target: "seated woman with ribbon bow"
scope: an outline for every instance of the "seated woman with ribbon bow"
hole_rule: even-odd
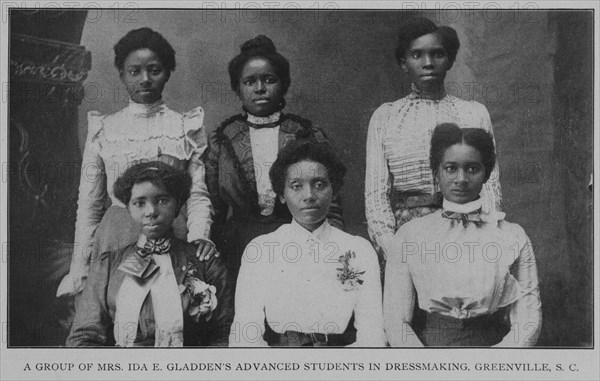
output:
[[[402,225],[394,237],[393,247],[398,255],[389,255],[385,271],[384,318],[387,337],[391,346],[534,346],[541,327],[541,305],[536,264],[530,240],[521,226],[506,221],[503,213],[495,211],[482,212],[481,189],[495,166],[495,150],[493,138],[488,132],[478,128],[459,128],[456,124],[444,123],[435,128],[431,140],[430,165],[443,196],[443,209]],[[411,325],[415,295],[426,316],[424,329],[416,334]]]
[[[127,206],[133,220],[139,225],[141,232],[137,242],[118,250],[105,252],[92,259],[90,276],[84,287],[83,293],[67,342],[67,346],[96,346],[115,345],[124,347],[145,346],[167,347],[227,345],[230,327],[233,317],[233,294],[226,268],[220,258],[214,256],[203,262],[196,255],[196,246],[173,237],[172,224],[189,195],[192,182],[191,177],[183,171],[162,162],[155,161],[137,164],[131,167],[114,183],[114,195]]]

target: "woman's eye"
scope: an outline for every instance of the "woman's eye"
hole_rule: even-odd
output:
[[[162,70],[158,69],[153,69],[152,71],[151,69],[151,74],[156,75],[158,75],[162,73]]]
[[[274,84],[278,82],[277,78],[273,77],[269,77],[265,78],[264,82],[267,84]]]
[[[447,166],[444,168],[446,172],[450,172],[451,173],[456,171],[456,167],[454,166]]]
[[[158,200],[158,204],[162,204],[163,205],[167,203],[168,203],[169,199],[163,198],[165,199],[160,199]]]
[[[247,86],[250,86],[254,84],[254,80],[248,79],[246,81],[245,79],[242,83]]]
[[[295,191],[297,191],[301,188],[299,184],[291,184],[290,186],[290,190],[291,189]]]
[[[475,173],[479,171],[480,169],[480,167],[478,166],[469,166],[467,169],[467,171],[472,172],[470,173]]]
[[[130,75],[137,75],[139,72],[140,71],[136,69],[132,69],[128,71]]]
[[[411,55],[412,58],[415,59],[416,59],[420,58],[421,54],[418,52],[413,52]]]
[[[145,204],[143,202],[139,201],[134,201],[136,202],[132,202],[132,205],[136,207],[141,207]]]
[[[446,53],[442,51],[443,52],[436,52],[435,55],[436,58],[443,58],[447,55],[444,54]]]

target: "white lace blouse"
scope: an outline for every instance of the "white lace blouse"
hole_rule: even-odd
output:
[[[113,186],[117,178],[130,166],[141,161],[156,159],[175,165],[181,161],[188,162],[188,169],[193,181],[191,194],[186,205],[187,211],[188,242],[201,238],[208,239],[211,223],[211,207],[204,179],[204,166],[200,158],[206,147],[206,137],[203,125],[204,111],[199,107],[183,115],[167,108],[162,101],[149,105],[139,104],[132,102],[125,108],[111,115],[102,115],[96,111],[90,111],[88,115],[88,133],[84,149],[78,203],[75,237],[75,242],[84,245],[89,242],[103,215],[105,199],[107,195],[114,206],[126,207],[114,197]],[[85,250],[83,255],[89,255],[89,251]]]

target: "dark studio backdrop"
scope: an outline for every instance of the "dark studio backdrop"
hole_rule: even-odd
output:
[[[206,131],[213,131],[223,119],[241,111],[241,104],[230,89],[227,65],[244,41],[259,34],[268,35],[291,64],[292,81],[285,111],[300,114],[326,131],[349,169],[342,193],[347,231],[367,237],[364,209],[365,146],[369,117],[381,103],[396,100],[408,93],[410,86],[394,59],[397,25],[415,14],[402,11],[325,11],[187,10],[181,11],[121,9],[83,12],[46,11],[46,15],[12,12],[11,21],[10,163],[10,276],[9,280],[10,346],[60,346],[65,333],[59,324],[64,303],[53,299],[60,278],[66,273],[72,246],[81,151],[87,130],[86,114],[90,109],[110,114],[126,106],[128,97],[113,65],[113,45],[129,30],[148,26],[160,32],[176,49],[177,66],[163,94],[168,107],[182,112],[200,106],[204,108]],[[484,103],[490,112],[498,148],[504,211],[508,220],[522,224],[533,242],[541,282],[544,322],[538,346],[585,347],[593,345],[593,198],[588,186],[593,168],[593,11],[467,11],[445,12],[421,12],[438,23],[456,28],[462,45],[456,61],[447,78],[447,90],[454,95]],[[68,71],[64,77],[23,70],[23,64],[43,60],[56,64],[54,48]]]

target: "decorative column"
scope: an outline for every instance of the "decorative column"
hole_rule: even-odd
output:
[[[78,108],[84,96],[83,83],[91,66],[91,53],[79,44],[87,13],[83,11],[16,9],[10,11],[10,44],[9,48],[10,70],[8,115],[9,161],[8,165],[9,193],[9,243],[7,248],[9,271],[9,309],[8,346],[57,346],[63,344],[67,326],[60,321],[68,312],[70,306],[58,305],[55,296],[57,282],[68,271],[73,244],[76,204],[81,162],[78,140]]]

